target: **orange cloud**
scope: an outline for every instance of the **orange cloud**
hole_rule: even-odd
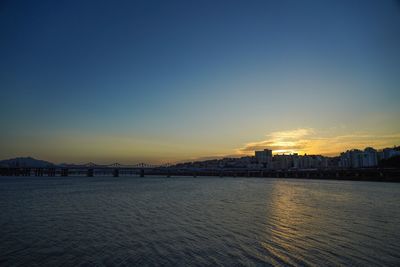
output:
[[[355,133],[346,135],[330,136],[321,134],[311,128],[301,128],[293,130],[273,132],[267,135],[265,140],[247,143],[242,147],[236,150],[236,153],[242,155],[252,154],[256,150],[261,150],[267,148],[272,149],[274,153],[300,153],[315,154],[334,155],[346,150],[354,148],[364,148],[370,146],[377,148],[391,147],[392,146],[400,143],[400,133],[392,134],[375,135],[363,133]]]

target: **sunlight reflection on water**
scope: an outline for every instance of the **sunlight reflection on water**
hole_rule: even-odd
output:
[[[10,178],[0,179],[0,265],[65,265],[69,266],[82,264],[95,265],[226,265],[292,265],[299,266],[344,265],[397,265],[400,261],[400,185],[387,183],[370,183],[366,182],[233,178],[117,178],[105,177],[83,178]]]

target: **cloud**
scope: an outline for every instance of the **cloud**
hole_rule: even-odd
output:
[[[286,152],[288,153],[297,151],[302,150],[307,146],[308,138],[312,137],[315,133],[314,129],[308,128],[302,128],[293,130],[285,131],[281,131],[273,132],[267,135],[267,139],[260,141],[247,143],[244,147],[238,149],[236,153],[243,154],[248,154],[253,152],[256,150],[261,150],[266,148],[271,149],[276,152]]]
[[[318,154],[331,155],[338,154],[343,151],[354,148],[359,148],[361,149],[370,146],[377,148],[391,147],[392,146],[400,143],[400,133],[375,135],[363,133],[362,132],[345,135],[328,135],[320,133],[311,128],[302,128],[293,130],[273,132],[267,135],[265,140],[247,143],[242,147],[236,150],[236,154],[245,155],[252,154],[256,150],[261,150],[267,148],[272,149],[274,153],[297,153]]]

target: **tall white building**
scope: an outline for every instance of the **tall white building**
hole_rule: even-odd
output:
[[[356,149],[346,151],[346,152],[341,153],[340,159],[339,166],[343,168],[357,168],[374,167],[378,165],[378,154],[376,150],[370,147],[366,147],[364,151]]]
[[[373,167],[378,165],[378,155],[376,150],[370,147],[368,147],[364,150],[363,157],[363,161],[362,163],[363,167]]]

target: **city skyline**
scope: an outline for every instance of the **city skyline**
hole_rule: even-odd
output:
[[[10,2],[0,3],[0,30],[4,40],[0,44],[0,87],[2,102],[0,109],[0,159],[29,156],[55,162],[149,162],[153,163],[174,162],[196,159],[249,155],[256,149],[271,148],[276,153],[289,153],[335,155],[348,149],[371,146],[379,149],[400,144],[400,108],[398,104],[400,77],[400,9],[396,1],[349,1],[345,2],[295,1],[230,1],[140,2],[122,1],[114,4],[104,1],[41,2]]]
[[[263,154],[268,153],[264,157],[270,153],[271,157],[290,156],[309,157],[307,156],[316,157],[322,157],[328,159],[340,158],[346,154],[355,152],[355,153],[372,150],[379,154],[388,153],[384,158],[386,159],[400,154],[399,150],[400,146],[395,145],[382,147],[378,148],[367,145],[363,148],[359,147],[355,147],[344,150],[334,154],[323,154],[302,152],[294,150],[290,151],[274,150],[270,147],[261,146],[253,148],[256,150],[246,151],[246,154],[237,154],[213,156],[194,158],[172,162],[160,161],[162,162],[112,162],[94,162],[90,160],[86,162],[69,162],[65,161],[57,162],[52,162],[48,160],[39,158],[35,158],[29,155],[15,157],[15,158],[0,159],[0,161],[7,162],[7,161],[15,163],[27,159],[30,161],[39,161],[44,163],[46,162],[50,164],[73,164],[80,165],[84,164],[103,165],[105,166],[119,164],[122,166],[130,166],[143,164],[153,166],[170,166],[175,164],[188,163],[205,162],[209,161],[228,160],[232,159],[237,160],[251,158],[257,159],[257,153]]]

